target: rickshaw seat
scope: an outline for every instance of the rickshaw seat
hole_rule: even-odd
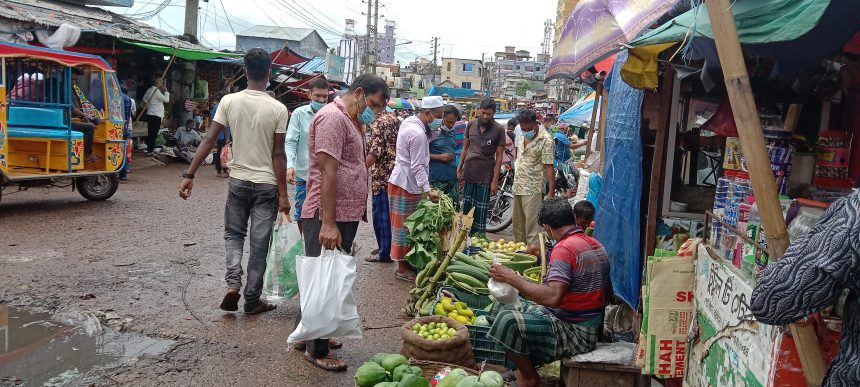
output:
[[[8,111],[8,129],[7,133],[10,138],[45,138],[63,140],[83,139],[83,135],[81,132],[69,131],[64,119],[64,109],[16,106],[9,106]]]

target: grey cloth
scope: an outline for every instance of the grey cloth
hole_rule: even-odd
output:
[[[824,381],[823,386],[860,386],[860,191],[856,191],[851,195],[833,203],[810,232],[794,241],[788,249],[782,259],[769,265],[763,273],[751,297],[750,310],[757,319],[765,324],[784,325],[797,321],[834,303],[845,288],[849,291],[844,307],[842,335],[839,352],[833,360]]]
[[[317,212],[314,218],[302,220],[303,235],[305,248],[305,255],[312,257],[321,255],[322,247],[320,243],[319,238],[322,222],[319,217],[319,212]],[[352,254],[353,243],[357,232],[359,222],[337,222],[336,225],[341,234],[341,249],[348,254]],[[330,351],[328,337],[308,341],[306,350],[313,358],[325,358]]]
[[[241,288],[243,271],[242,262],[245,239],[248,234],[250,222],[250,254],[247,266],[247,283],[244,290],[246,312],[255,308],[261,294],[271,236],[278,208],[278,189],[275,185],[250,182],[230,177],[228,184],[228,195],[225,210],[225,220],[226,272],[225,279],[229,288]]]

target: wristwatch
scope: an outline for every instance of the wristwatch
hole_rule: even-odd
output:
[[[185,169],[182,173],[182,178],[194,179],[195,175],[191,173],[190,173],[186,170]]]

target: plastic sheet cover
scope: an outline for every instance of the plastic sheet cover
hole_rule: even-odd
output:
[[[640,198],[642,187],[642,146],[640,134],[641,118],[641,106],[643,99],[643,91],[635,89],[623,81],[620,76],[620,70],[629,55],[626,50],[618,54],[611,72],[604,84],[608,91],[605,138],[605,164],[602,182],[598,200],[599,204],[596,219],[595,236],[604,246],[610,258],[612,283],[615,294],[634,309],[638,308],[641,277],[640,218]]]

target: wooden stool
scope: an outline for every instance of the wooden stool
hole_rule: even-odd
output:
[[[640,367],[600,363],[582,363],[573,361],[571,358],[564,358],[561,363],[561,369],[560,382],[562,387],[650,387],[650,375],[642,375]]]

